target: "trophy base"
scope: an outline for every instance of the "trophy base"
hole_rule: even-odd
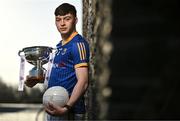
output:
[[[43,83],[45,78],[44,76],[32,76],[28,75],[26,78],[26,80],[29,80],[34,81],[38,83]]]

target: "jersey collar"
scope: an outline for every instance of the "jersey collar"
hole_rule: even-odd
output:
[[[74,31],[76,32],[74,32],[64,41],[62,41],[62,46],[66,44],[72,40],[78,33],[79,32]]]

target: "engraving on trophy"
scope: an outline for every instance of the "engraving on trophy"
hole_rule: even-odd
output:
[[[26,80],[30,79],[33,80],[40,82],[40,83],[43,82],[43,81],[45,77],[46,70],[47,69],[43,68],[43,65],[47,63],[49,60],[50,53],[52,53],[52,49],[53,49],[52,47],[44,46],[31,46],[33,47],[29,47],[23,48],[23,49],[19,51],[18,55],[21,57],[24,56],[27,62],[35,66],[29,71],[29,75],[26,76]],[[24,53],[24,55],[20,54],[23,53]]]

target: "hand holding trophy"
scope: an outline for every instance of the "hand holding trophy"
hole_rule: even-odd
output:
[[[46,70],[43,66],[45,64],[49,61],[50,55],[51,52],[52,54],[52,50],[53,48],[45,46],[34,46],[30,47],[27,47],[20,50],[18,54],[21,58],[21,66],[22,64],[20,71],[20,84],[22,85],[18,87],[22,88],[24,87],[22,87],[25,82],[26,86],[31,87],[35,86],[38,83],[43,83],[45,78]],[[29,75],[27,75],[24,83],[21,81],[24,80],[22,72],[23,74],[24,72],[24,62],[25,60],[29,63],[35,66],[29,71]],[[24,89],[19,89],[22,90]],[[25,54],[22,54],[23,53]]]

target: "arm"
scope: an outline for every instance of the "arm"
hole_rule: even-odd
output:
[[[76,101],[83,95],[86,90],[88,86],[88,68],[86,67],[79,67],[81,68],[76,68],[76,76],[78,81],[74,88],[71,96],[67,104],[67,105],[72,106],[73,106]]]

